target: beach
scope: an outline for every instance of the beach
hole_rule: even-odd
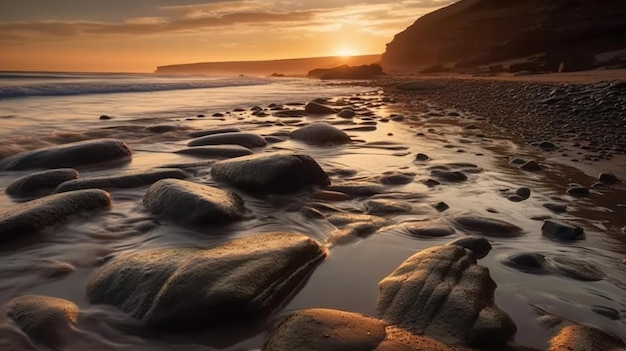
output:
[[[553,334],[540,320],[551,315],[601,330],[619,339],[626,340],[626,264],[625,216],[626,88],[608,75],[594,78],[466,77],[389,77],[364,83],[252,77],[37,76],[4,78],[0,87],[1,134],[0,153],[0,223],[25,227],[24,235],[5,230],[0,261],[0,305],[10,306],[13,299],[25,295],[43,295],[74,303],[77,316],[49,342],[62,349],[161,350],[260,350],[282,316],[310,308],[336,309],[381,318],[382,282],[412,255],[462,239],[473,238],[473,243],[490,243],[484,258],[469,257],[485,268],[496,286],[480,304],[494,305],[507,314],[517,330],[505,350],[512,350],[519,345],[544,350]],[[242,284],[264,308],[251,307],[262,318],[240,321],[241,308],[226,297],[223,308],[192,303],[218,288],[201,286],[202,293],[173,288],[172,301],[187,301],[180,315],[160,313],[156,297],[143,312],[121,297],[135,289],[115,267],[148,267],[138,277],[162,274],[149,252],[175,264],[174,272],[190,270],[186,279],[167,273],[194,288],[203,277],[229,287]],[[24,205],[56,196],[64,204],[79,189],[102,188],[103,192],[85,193],[84,208],[53,216],[33,215],[50,221],[42,228],[13,219],[18,215],[35,213],[49,204]],[[41,186],[33,193],[6,193],[18,179],[49,168],[72,168],[58,184]],[[169,324],[184,324],[186,318],[206,322],[208,318],[191,312],[205,308],[216,314],[209,329],[179,332]],[[236,262],[213,269],[219,273],[195,272],[175,256],[188,257],[190,262],[217,263],[213,255]],[[267,252],[288,257],[272,260],[254,248],[268,246]],[[23,153],[53,147],[53,153],[25,157]],[[76,159],[56,156],[75,144]],[[162,332],[149,328],[152,322],[169,326]],[[269,270],[272,282],[255,285]],[[11,331],[18,328],[3,315],[2,321]],[[198,254],[195,250],[221,250],[225,252]],[[271,246],[283,241],[285,253]],[[99,150],[84,157],[82,148]],[[184,195],[160,195],[160,191],[179,192]],[[239,157],[250,157],[248,163],[236,164]],[[202,201],[218,198],[205,209]],[[161,282],[159,296],[169,293]]]

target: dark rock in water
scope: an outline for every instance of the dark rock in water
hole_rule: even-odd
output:
[[[70,168],[61,168],[33,173],[19,178],[7,186],[5,193],[8,195],[16,197],[27,197],[47,192],[51,192],[60,184],[66,181],[76,179],[79,177],[79,173],[75,170]]]
[[[346,118],[351,118],[355,116],[355,112],[351,109],[343,109],[337,114],[339,117]]]
[[[590,307],[590,311],[591,310],[596,313],[603,316],[615,321],[619,321],[621,318],[620,312],[612,308],[604,306],[594,305]]]
[[[164,133],[176,130],[179,127],[172,125],[154,125],[156,126],[151,126],[144,128],[147,130],[154,133]]]
[[[510,195],[507,197],[509,201],[516,202],[520,202],[524,200],[521,196],[513,194],[514,195]]]
[[[65,336],[73,327],[76,323],[79,311],[78,307],[70,301],[51,297],[30,295],[18,297],[10,301],[5,308],[7,316],[15,322],[32,340],[55,349],[61,349],[63,344]]]
[[[452,235],[455,233],[455,230],[451,227],[445,225],[441,225],[428,223],[413,222],[415,223],[405,223],[400,226],[407,231],[409,235],[420,238],[438,237],[442,237]]]
[[[516,331],[516,326],[508,315],[494,304],[495,283],[491,278],[487,268],[477,265],[474,255],[456,244],[429,248],[410,257],[393,272],[379,283],[380,292],[377,309],[381,318],[387,322],[416,334],[427,336],[448,344],[463,345],[481,348],[504,346],[508,340],[512,338]]]
[[[101,120],[111,120],[109,119],[113,118],[107,115],[102,115],[98,118]]]
[[[458,239],[451,241],[445,245],[456,245],[472,251],[477,260],[486,257],[492,248],[492,247],[486,238],[479,236],[465,236]]]
[[[31,201],[15,206],[2,208],[0,211],[0,242],[21,237],[21,236],[38,231],[48,226],[55,225],[66,221],[72,216],[83,212],[110,207],[111,201],[110,195],[105,191],[97,189],[89,189],[53,195]]]
[[[57,192],[64,192],[83,189],[97,188],[105,190],[142,187],[150,185],[162,179],[168,178],[185,179],[187,176],[185,172],[179,169],[173,168],[156,168],[154,169],[142,170],[127,172],[119,174],[83,178],[67,181],[59,185],[56,189]]]
[[[434,204],[433,203],[433,207],[439,212],[443,212],[449,209],[449,205],[448,205],[444,202],[439,202]]]
[[[354,182],[350,181],[348,182],[336,183],[326,189],[333,191],[336,191],[348,194],[348,195],[358,197],[362,196],[367,197],[372,196],[378,194],[384,193],[385,189],[379,184],[367,182]]]
[[[549,219],[550,220],[545,220],[543,225],[541,229],[544,236],[561,241],[568,241],[581,240],[585,238],[585,234],[583,228],[567,223],[561,221]]]
[[[404,201],[388,199],[374,199],[366,202],[365,204],[366,212],[369,214],[381,214],[404,213],[409,212],[413,209],[410,203]]]
[[[408,184],[412,182],[414,178],[414,175],[410,174],[398,173],[389,173],[391,174],[386,174],[382,176],[379,180],[380,184],[391,185],[401,185]]]
[[[540,254],[536,253],[519,253],[507,257],[503,262],[504,265],[508,266],[526,273],[545,273],[546,269],[546,261],[544,256]]]
[[[541,165],[536,162],[537,161],[530,160],[520,166],[520,169],[531,172],[535,172],[540,171],[543,169]]]
[[[166,329],[180,330],[201,329],[213,326],[221,327],[233,323],[246,322],[267,316],[283,305],[326,256],[326,251],[319,243],[305,236],[291,233],[267,233],[233,240],[217,247],[208,249],[194,248],[165,248],[135,253],[116,260],[104,267],[87,285],[87,295],[91,303],[112,305],[149,325]]]
[[[328,107],[317,102],[309,102],[305,107],[305,112],[308,114],[334,114],[337,112],[332,108]]]
[[[551,339],[548,351],[589,351],[593,350],[612,351],[626,351],[626,345],[623,341],[616,337],[598,329],[573,323],[560,317],[548,315],[549,316],[543,316],[538,319],[539,323],[558,334]]]
[[[187,145],[191,147],[195,146],[216,145],[230,144],[239,145],[247,148],[262,147],[268,145],[264,138],[257,134],[237,132],[227,133],[223,133],[213,134],[198,138],[190,141]]]
[[[237,194],[217,188],[177,179],[163,179],[153,184],[146,193],[143,200],[144,206],[151,212],[176,222],[195,225],[215,223],[225,223],[242,219],[247,212],[242,199]]]
[[[416,335],[397,327],[391,326],[380,320],[360,314],[328,309],[306,309],[285,317],[273,330],[268,337],[263,347],[263,351],[284,351],[288,350],[311,351],[405,351],[423,350],[432,351],[451,351],[458,350],[458,347],[449,346],[427,337]]]
[[[415,158],[416,161],[420,161],[421,162],[426,161],[430,159],[427,155],[422,153],[418,153]]]
[[[211,146],[205,146],[193,147],[179,150],[174,153],[180,154],[211,158],[227,158],[243,156],[249,155],[253,154],[252,150],[246,147],[239,145],[215,145]]]
[[[599,175],[598,180],[603,183],[611,185],[619,182],[619,179],[612,173],[604,172]]]
[[[223,182],[247,191],[269,193],[290,193],[311,186],[326,186],[330,184],[329,178],[319,165],[310,156],[302,154],[279,153],[263,154],[246,156],[219,161],[214,164],[211,170],[211,175],[216,181]]]
[[[525,187],[521,187],[517,189],[516,188],[515,194],[522,198],[523,199],[527,199],[530,197],[531,193],[531,192],[530,188]]]
[[[598,281],[605,278],[606,274],[597,269],[595,265],[588,262],[567,257],[568,256],[556,256],[551,258],[550,262],[558,271],[567,276],[574,279],[584,281]]]
[[[429,178],[429,179],[422,181],[423,184],[429,187],[433,187],[442,184],[439,181],[432,179]]]
[[[433,170],[430,175],[442,181],[449,182],[462,182],[468,180],[467,176],[463,173],[459,171],[449,171],[437,170]]]
[[[388,221],[382,217],[371,215],[365,214],[343,213],[337,213],[331,215],[326,218],[332,224],[339,228],[351,224],[360,222],[364,222],[373,223],[380,227],[381,227]]]
[[[349,195],[341,192],[333,191],[324,190],[316,192],[312,196],[312,198],[325,201],[348,201],[352,199],[353,198]]]
[[[129,162],[132,157],[132,153],[129,147],[122,141],[111,139],[96,139],[81,142],[71,143],[25,152],[0,160],[0,169],[7,170],[43,169],[60,168],[72,168],[114,161],[123,162]]]
[[[567,205],[563,204],[547,203],[546,203],[542,206],[556,213],[562,213],[566,212],[567,208]]]
[[[576,197],[585,197],[590,195],[589,189],[588,189],[582,186],[570,186],[566,191],[567,194]]]
[[[513,165],[522,165],[526,163],[527,161],[523,159],[519,158],[515,158],[508,162]]]
[[[349,136],[343,131],[332,125],[325,123],[313,123],[296,130],[290,135],[292,139],[314,144],[328,144],[326,143],[338,144],[349,143],[351,140]]]
[[[552,142],[548,141],[541,141],[538,145],[538,147],[544,150],[551,150],[556,149],[556,145]]]
[[[240,132],[242,131],[238,128],[232,127],[228,127],[226,128],[222,128],[206,130],[192,132],[188,135],[193,138],[197,138],[209,135],[228,133],[233,133]]]
[[[494,237],[516,237],[523,234],[522,228],[507,222],[497,219],[472,216],[458,216],[452,220],[460,229],[478,233],[482,235]]]

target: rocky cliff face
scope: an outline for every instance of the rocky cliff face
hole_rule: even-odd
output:
[[[404,70],[431,65],[455,63],[457,67],[467,67],[541,54],[545,55],[538,64],[545,70],[556,71],[560,65],[565,70],[589,69],[593,62],[593,55],[614,50],[626,49],[626,0],[463,0],[422,17],[404,31],[396,35],[383,56],[382,62],[385,70]]]

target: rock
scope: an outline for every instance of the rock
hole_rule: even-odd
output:
[[[400,328],[388,325],[381,320],[360,314],[328,309],[309,309],[299,311],[284,318],[270,333],[263,347],[262,351],[284,351],[288,350],[309,351],[409,351],[421,350],[434,351],[467,351],[455,347],[451,347],[429,338],[412,334]]]
[[[19,178],[7,186],[5,190],[5,194],[15,197],[28,197],[53,191],[58,185],[66,181],[76,179],[79,177],[79,173],[75,170],[70,168],[64,168],[60,169],[56,169],[43,171],[30,174]]]
[[[298,129],[291,134],[291,139],[313,144],[325,144],[329,143],[334,144],[350,143],[351,139],[344,131],[326,123],[319,123],[313,123]]]
[[[233,240],[214,248],[166,248],[134,253],[118,259],[105,266],[87,285],[87,296],[91,303],[112,305],[149,325],[160,328],[180,330],[201,329],[213,326],[222,327],[229,324],[245,322],[268,316],[287,301],[326,256],[326,251],[319,243],[305,236],[291,233],[266,233]]]
[[[456,245],[472,251],[475,257],[478,259],[485,258],[490,251],[492,247],[486,238],[478,236],[464,236],[464,237],[454,240],[445,245]]]
[[[264,138],[257,134],[238,132],[231,132],[227,133],[212,134],[192,140],[186,145],[190,147],[196,146],[215,145],[223,145],[230,144],[239,145],[247,148],[262,147],[268,145]]]
[[[590,193],[588,189],[582,186],[570,186],[566,191],[567,194],[576,197],[585,197],[590,195]]]
[[[239,145],[216,145],[212,146],[207,146],[193,147],[179,150],[174,153],[180,154],[211,158],[228,158],[244,156],[253,154],[252,150],[246,147]]]
[[[455,230],[451,227],[444,225],[440,225],[431,223],[415,222],[411,222],[400,225],[410,236],[421,238],[442,237],[452,235],[455,233]]]
[[[337,114],[338,116],[344,118],[351,118],[355,116],[355,112],[351,109],[343,109],[338,113]]]
[[[325,201],[348,201],[352,199],[352,197],[351,196],[341,192],[324,190],[317,192],[312,195],[312,198]]]
[[[459,171],[449,171],[437,170],[433,170],[432,172],[431,170],[431,175],[439,180],[447,182],[462,182],[468,180],[467,176],[463,173]]]
[[[328,114],[335,114],[336,112],[335,110],[320,103],[316,102],[309,102],[305,107],[305,112],[308,114],[321,114],[319,115]]]
[[[379,180],[380,184],[391,185],[401,185],[408,184],[412,182],[414,178],[414,175],[410,174],[398,173],[389,173],[391,174],[386,174],[382,176]]]
[[[422,153],[418,153],[415,158],[416,161],[421,161],[419,162],[428,161],[430,159],[427,155]]]
[[[221,128],[191,132],[189,136],[193,138],[197,138],[209,135],[218,134],[229,133],[240,132],[242,131],[238,128],[232,127],[228,127],[224,128]]]
[[[77,306],[69,301],[52,297],[29,295],[16,297],[8,303],[5,308],[6,315],[10,318],[32,339],[37,342],[51,347],[57,350],[62,344],[66,334],[72,329],[77,320],[79,310]]]
[[[326,186],[330,184],[329,178],[319,165],[310,156],[303,154],[278,153],[262,154],[239,157],[219,161],[213,164],[211,174],[216,181],[227,183],[233,186],[247,191],[267,193],[290,193],[311,186]]]
[[[439,212],[443,212],[449,209],[449,205],[448,205],[444,202],[438,202],[434,204],[433,203],[433,208],[434,208]]]
[[[599,175],[598,180],[603,183],[611,185],[615,184],[619,182],[619,179],[612,173],[604,172]]]
[[[84,212],[99,209],[108,208],[111,203],[110,195],[105,191],[97,189],[90,189],[53,195],[42,198],[11,207],[7,207],[0,209],[0,242],[12,239],[15,239],[27,234],[36,232],[48,226],[59,224],[65,222],[75,215]]]
[[[539,322],[546,327],[558,333],[550,341],[548,351],[593,351],[597,350],[608,351],[626,351],[626,346],[623,341],[598,329],[573,323],[560,317],[547,315],[539,318]]]
[[[365,204],[366,212],[369,214],[383,214],[404,213],[411,212],[413,206],[409,203],[404,201],[388,199],[374,199],[366,202]]]
[[[544,221],[544,223],[541,229],[543,235],[549,238],[554,239],[561,241],[568,241],[581,240],[585,238],[585,234],[583,228],[567,223],[557,220],[549,219]]]
[[[605,278],[606,274],[597,269],[595,265],[584,261],[575,259],[561,255],[550,258],[550,264],[561,273],[571,278],[582,281],[598,281]]]
[[[377,309],[381,318],[386,322],[417,334],[426,336],[448,344],[463,345],[481,348],[503,346],[516,333],[516,326],[508,315],[497,307],[494,302],[495,283],[491,278],[487,268],[477,265],[475,257],[472,253],[457,245],[450,245],[429,248],[410,257],[393,272],[379,283],[380,294]]]
[[[21,330],[8,323],[0,324],[0,350],[7,351],[40,351],[40,348],[35,345]]]
[[[530,188],[526,187],[521,187],[517,189],[516,188],[515,194],[522,198],[523,199],[527,199],[530,197],[531,193],[531,192]]]
[[[556,149],[556,145],[552,142],[548,141],[541,141],[537,146],[543,150],[552,150]]]
[[[58,192],[64,192],[83,189],[97,188],[105,190],[142,187],[150,185],[161,179],[170,178],[183,179],[187,177],[186,173],[180,169],[172,168],[154,168],[156,169],[141,170],[128,172],[117,174],[83,178],[67,181],[59,185],[56,190]]]
[[[423,183],[423,184],[429,187],[433,187],[442,184],[438,181],[430,178],[421,182]]]
[[[150,212],[176,222],[195,225],[215,223],[225,223],[240,220],[246,215],[247,211],[244,205],[244,201],[237,194],[217,188],[177,179],[163,179],[153,184],[144,195],[143,204]]]
[[[180,127],[173,125],[156,125],[152,126],[149,126],[145,128],[148,131],[155,133],[164,133],[173,131],[178,129]]]
[[[360,197],[367,197],[382,193],[384,193],[384,188],[379,184],[367,182],[355,182],[349,181],[347,182],[338,183],[328,187],[327,190],[342,192],[347,194],[351,196]]]
[[[509,163],[513,165],[522,165],[526,163],[527,161],[523,159],[519,158],[515,158],[509,161]]]
[[[567,205],[563,204],[547,203],[546,203],[542,206],[556,213],[562,213],[566,212],[567,208]]]
[[[453,223],[457,225],[460,229],[478,233],[486,236],[506,238],[507,237],[517,237],[523,234],[522,228],[504,221],[492,218],[488,218],[473,216],[459,216],[453,219]]]
[[[543,169],[541,165],[536,162],[537,161],[530,160],[520,166],[520,170],[521,169],[525,171],[534,172],[540,171]]]
[[[0,160],[0,170],[9,170],[43,169],[60,168],[72,168],[91,165],[108,162],[129,162],[132,157],[132,153],[130,149],[124,142],[113,139],[96,139],[79,142],[64,144],[22,153]]]
[[[357,223],[361,222],[372,223],[379,227],[381,227],[387,223],[387,220],[381,217],[372,215],[364,214],[342,213],[338,213],[330,215],[326,218],[330,223],[339,228],[344,227],[350,224]]]
[[[503,264],[526,273],[533,273],[537,274],[546,272],[546,261],[544,256],[538,253],[519,253],[508,256],[504,259]]]

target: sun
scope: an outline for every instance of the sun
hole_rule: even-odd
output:
[[[335,53],[336,56],[344,57],[348,57],[357,55],[356,51],[354,49],[347,47],[340,47]]]

